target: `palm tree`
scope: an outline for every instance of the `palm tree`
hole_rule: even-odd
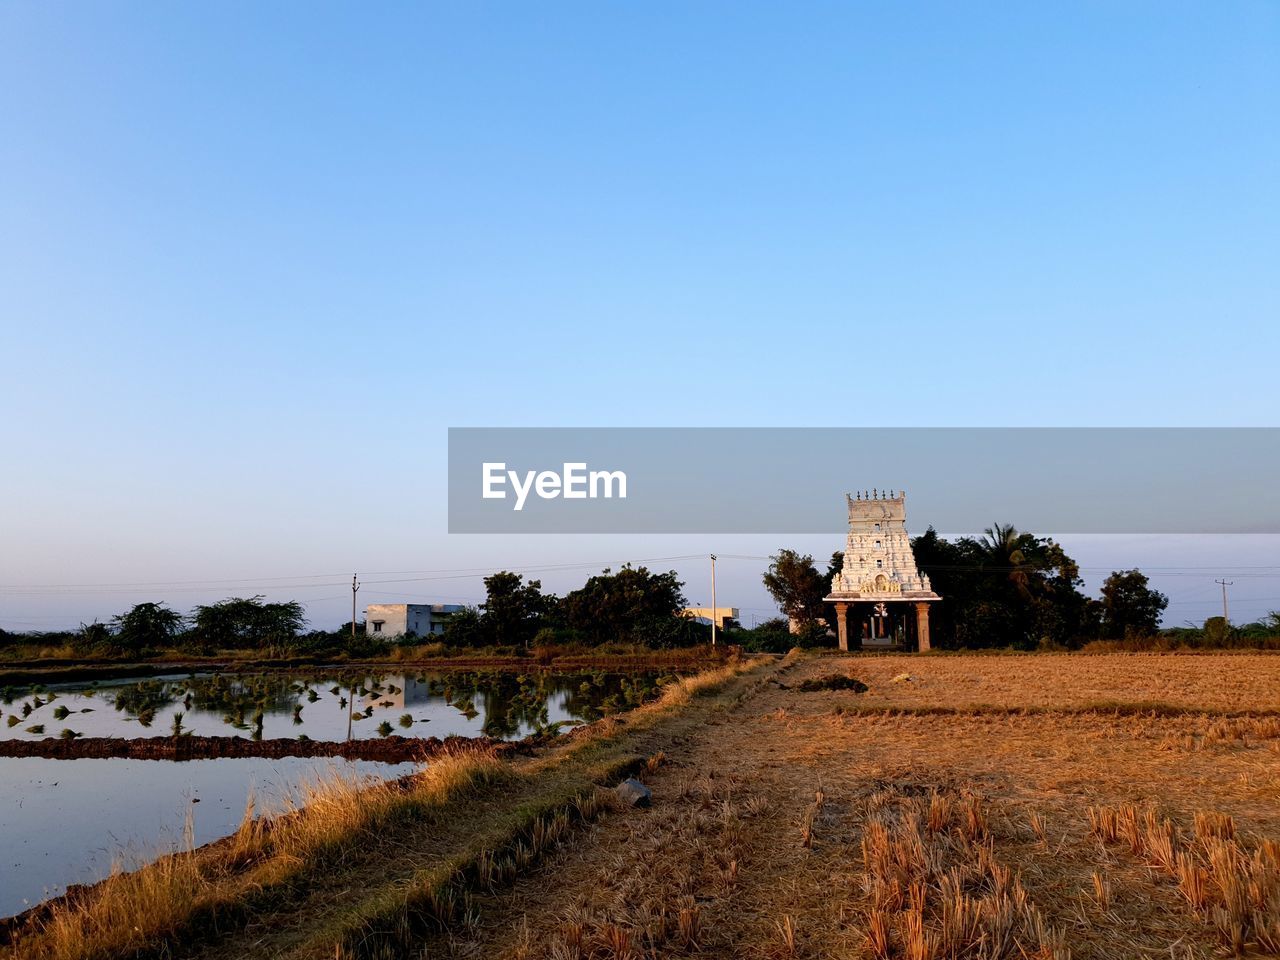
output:
[[[991,566],[1008,572],[1008,579],[1023,596],[1028,594],[1029,573],[1027,549],[1034,540],[1029,534],[1021,533],[1011,524],[994,523],[991,527],[987,528],[979,542],[986,555],[986,562]]]

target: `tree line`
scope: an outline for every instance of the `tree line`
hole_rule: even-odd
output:
[[[1199,628],[1160,628],[1161,618],[1169,603],[1167,596],[1151,587],[1147,576],[1137,569],[1114,571],[1103,582],[1098,599],[1085,595],[1078,565],[1055,540],[1017,530],[1013,525],[994,524],[979,537],[964,537],[949,542],[931,528],[910,542],[918,568],[930,577],[933,590],[944,599],[931,606],[930,631],[933,645],[942,648],[1076,649],[1097,641],[1136,648],[1157,646],[1257,646],[1280,636],[1280,612],[1259,622],[1232,629],[1222,617],[1211,617]],[[823,601],[844,560],[841,551],[833,554],[825,571],[819,571],[811,556],[784,549],[774,556],[763,582],[804,642],[819,644],[827,642],[829,611]]]
[[[502,571],[483,579],[487,598],[478,608],[466,607],[450,616],[442,638],[447,645],[467,647],[498,646],[528,646],[536,644],[577,643],[592,646],[615,643],[664,648],[692,646],[709,641],[709,629],[681,614],[687,605],[682,582],[675,571],[653,572],[644,567],[624,566],[615,572],[608,568],[591,578],[580,588],[560,597],[543,592],[540,580],[525,581],[520,574]]]
[[[1210,617],[1201,628],[1160,628],[1160,619],[1169,602],[1138,569],[1115,571],[1104,581],[1098,599],[1085,595],[1078,566],[1055,541],[996,523],[980,537],[945,540],[931,528],[911,541],[916,561],[943,599],[931,607],[931,637],[936,648],[1076,649],[1097,642],[1136,648],[1167,646],[1280,646],[1280,613],[1261,622],[1233,628],[1220,617]],[[607,568],[562,597],[543,591],[541,582],[504,570],[484,578],[485,600],[451,614],[442,637],[400,637],[394,643],[442,642],[448,648],[526,649],[539,646],[620,644],[653,648],[688,647],[710,642],[710,627],[684,615],[684,585],[675,571],[657,572],[626,565],[615,571]],[[223,651],[257,651],[269,656],[345,654],[368,657],[386,651],[388,639],[365,634],[363,623],[347,623],[332,631],[308,630],[303,608],[298,602],[270,602],[257,595],[198,606],[185,615],[157,602],[140,603],[106,623],[85,624],[77,631],[37,634],[0,634],[0,645],[64,644],[85,655],[139,656],[169,650],[205,655]],[[762,581],[785,616],[748,629],[729,624],[722,641],[754,651],[783,652],[794,646],[833,645],[827,596],[844,557],[837,551],[821,571],[811,556],[784,548],[772,557]]]
[[[419,638],[411,634],[391,640],[396,644],[440,641],[450,647],[524,649],[535,645],[576,643],[591,646],[613,643],[658,648],[690,647],[710,641],[709,627],[682,615],[687,602],[676,571],[659,572],[627,565],[615,571],[607,568],[562,597],[543,592],[541,582],[504,570],[483,578],[487,599],[476,607],[464,607],[449,617],[442,637]],[[142,602],[105,623],[82,624],[78,631],[51,632],[37,635],[0,633],[0,644],[64,644],[85,655],[137,656],[170,650],[205,655],[223,651],[254,650],[277,656],[336,653],[366,656],[386,651],[388,640],[367,635],[364,623],[346,623],[332,631],[309,630],[302,606],[296,602],[267,603],[261,595],[198,606],[185,615],[159,602]]]

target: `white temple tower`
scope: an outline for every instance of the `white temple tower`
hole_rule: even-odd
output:
[[[847,496],[848,532],[842,568],[833,580],[831,594],[824,599],[835,604],[841,649],[849,649],[848,610],[852,605],[859,616],[862,647],[902,646],[913,638],[919,650],[929,650],[928,604],[941,599],[932,589],[928,576],[918,572],[905,523],[905,491],[872,491]],[[903,602],[914,602],[916,615],[913,629],[905,610],[896,606]]]

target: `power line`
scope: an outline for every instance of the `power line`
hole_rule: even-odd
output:
[[[280,583],[280,588],[330,587],[343,585],[342,574],[286,577],[245,578],[221,580],[151,581],[86,584],[0,584],[0,592],[21,591],[102,591],[122,589],[170,589],[176,591],[198,591],[231,584],[257,584]],[[705,553],[651,558],[638,558],[508,566],[492,566],[413,571],[387,571],[371,575],[397,575],[395,579],[363,580],[371,584],[422,582],[489,575],[499,569],[526,573],[549,572],[626,564],[646,564],[706,559]],[[314,583],[281,583],[307,579],[326,581]]]

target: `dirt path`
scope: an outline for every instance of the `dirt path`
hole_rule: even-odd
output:
[[[214,938],[192,938],[169,948],[165,956],[209,959],[334,957],[338,943],[356,943],[356,956],[383,956],[392,950],[378,933],[363,941],[361,916],[392,917],[372,925],[376,928],[397,927],[396,908],[419,889],[425,876],[473,860],[478,852],[500,850],[530,817],[530,811],[560,809],[598,784],[610,786],[647,757],[682,748],[708,719],[724,712],[742,695],[777,670],[776,661],[765,661],[732,668],[746,671],[729,680],[724,690],[701,695],[669,711],[660,702],[603,722],[534,758],[514,764],[518,775],[508,784],[431,815],[396,824],[344,853],[343,860],[320,872],[308,874],[304,884],[273,892]]]
[[[1027,680],[993,661],[824,659],[803,661],[785,676],[668,746],[664,764],[644,777],[653,790],[653,808],[617,811],[575,837],[514,886],[472,898],[469,924],[422,944],[421,956],[551,958],[906,956],[908,896],[896,897],[864,862],[863,841],[869,832],[903,833],[914,813],[950,805],[948,825],[924,839],[947,869],[964,876],[974,898],[1007,896],[1021,911],[1009,927],[1029,956],[1089,958],[1125,956],[1210,957],[1218,947],[1212,926],[1184,904],[1175,884],[1136,857],[1089,836],[1089,806],[1153,803],[1179,823],[1189,824],[1198,809],[1229,813],[1243,832],[1278,839],[1279,729],[1256,739],[1205,741],[1212,718],[1094,713],[940,716],[854,713],[871,705],[921,706],[931,685],[934,701],[991,702],[973,686],[1025,691]],[[1114,662],[1078,684],[1076,698],[1055,674],[1046,685],[1049,699],[1068,709],[1100,695],[1109,699],[1128,682],[1131,700],[1187,693],[1177,679],[1146,674],[1138,686],[1115,675]],[[1222,710],[1274,709],[1274,693],[1251,700],[1200,677],[1190,687]],[[797,683],[835,670],[865,678],[868,692],[798,692]],[[878,955],[870,934],[876,922],[886,925],[888,948]],[[906,665],[930,678],[891,683]],[[985,823],[969,828],[962,813],[972,803]],[[948,681],[965,684],[946,697]]]

